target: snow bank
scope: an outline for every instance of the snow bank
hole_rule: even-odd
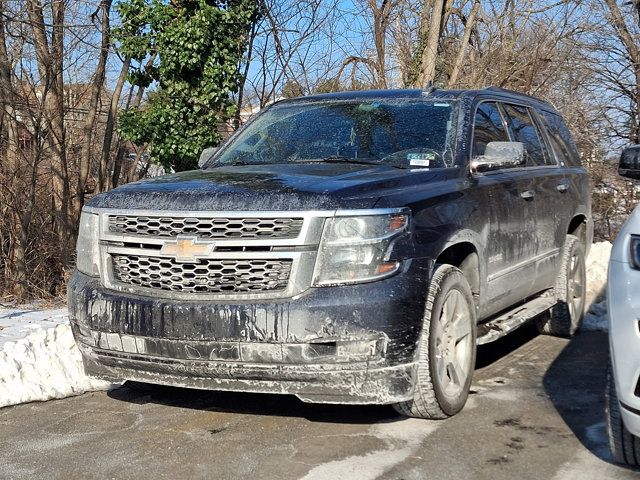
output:
[[[604,298],[607,280],[608,264],[611,253],[612,245],[610,242],[599,242],[593,244],[586,262],[587,278],[587,305],[598,302]]]
[[[587,307],[587,312],[584,319],[582,327],[583,330],[598,331],[608,331],[608,320],[606,298],[606,290],[608,266],[612,245],[610,242],[599,242],[593,244],[586,262],[587,276],[587,291],[586,295]]]
[[[81,394],[88,391],[109,389],[109,383],[89,378],[84,374],[80,354],[73,339],[66,310],[4,309],[0,308],[0,407],[33,401],[41,401]]]

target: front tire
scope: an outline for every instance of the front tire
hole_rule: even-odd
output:
[[[624,425],[621,417],[619,404],[616,391],[611,362],[609,361],[607,376],[606,402],[607,430],[610,449],[615,462],[618,463],[636,467],[640,466],[640,439],[628,431]]]
[[[470,286],[463,273],[458,269],[450,265],[436,265],[429,287],[423,320],[423,327],[418,346],[418,359],[414,382],[414,394],[411,400],[393,406],[401,414],[411,417],[429,419],[444,419],[456,414],[462,409],[466,402],[470,388],[476,355],[476,320],[475,307]]]
[[[550,310],[549,316],[538,323],[539,333],[563,337],[572,337],[580,328],[584,314],[586,293],[586,278],[585,255],[584,247],[578,238],[572,235],[567,235],[563,252],[561,269],[552,293],[558,301]]]

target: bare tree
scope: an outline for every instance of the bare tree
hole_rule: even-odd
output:
[[[417,85],[423,87],[433,83],[436,71],[436,62],[438,55],[438,47],[443,24],[443,17],[449,14],[448,10],[445,10],[445,0],[433,0],[431,7],[425,3],[423,15],[423,25],[420,31],[424,32],[426,28],[426,19],[429,18],[429,26],[427,30],[426,43],[421,54],[421,64],[417,79]]]
[[[110,12],[112,0],[101,0],[98,11],[96,11],[92,17],[96,16],[98,12],[101,12],[101,43],[98,62],[91,86],[88,110],[84,121],[82,147],[78,177],[75,209],[76,213],[84,206],[86,185],[90,170],[91,157],[93,150],[93,144],[96,126],[99,99],[104,87],[106,68],[110,47]]]
[[[248,62],[254,66],[255,73],[248,77],[240,92],[242,103],[248,97],[246,89],[250,89],[257,100],[258,106],[262,107],[276,99],[287,80],[295,80],[310,91],[313,84],[328,73],[334,65],[326,59],[336,52],[328,52],[322,45],[325,41],[329,46],[333,40],[326,33],[325,29],[335,18],[339,2],[335,0],[265,0],[263,7],[265,14],[261,21],[256,25],[250,43]],[[248,64],[244,72],[250,72]]]
[[[119,144],[115,130],[116,119],[125,77],[113,85],[114,93],[109,93],[107,70],[117,65],[110,58],[111,0],[94,0],[95,4],[78,4],[54,0],[0,0],[0,296],[9,295],[19,299],[60,294],[63,290],[65,273],[72,264],[77,222],[86,192],[93,193],[100,168],[97,157],[107,165],[103,172],[107,189],[111,179],[110,169],[116,170],[113,149],[125,156],[129,145],[107,150],[108,155],[101,155],[106,138]]]
[[[461,44],[448,82],[448,86],[451,87],[455,86],[458,80],[458,77],[462,68],[466,52],[475,24],[476,17],[480,8],[480,0],[474,0],[469,16],[465,18],[463,16],[464,28],[464,32]]]
[[[0,170],[3,181],[0,185],[0,211],[3,217],[8,219],[13,231],[3,231],[1,246],[7,245],[7,260],[4,264],[5,277],[10,280],[11,293],[21,298],[27,295],[27,277],[25,253],[26,249],[26,237],[21,216],[15,206],[15,194],[20,191],[18,179],[23,175],[18,163],[17,131],[12,66],[7,50],[6,29],[4,18],[0,14],[0,100],[2,107],[0,114]],[[5,2],[0,0],[0,12],[5,12]]]
[[[629,2],[623,2],[624,8],[628,8],[629,14],[624,15],[620,6],[615,0],[605,0],[609,13],[607,20],[613,28],[621,46],[615,62],[623,68],[604,68],[603,74],[609,81],[614,90],[628,102],[627,121],[627,134],[622,133],[632,144],[640,144],[640,36],[638,30],[640,23],[640,3],[636,0]],[[625,111],[617,112],[624,115]]]
[[[42,97],[47,115],[45,119],[49,132],[47,138],[51,150],[52,182],[53,203],[55,207],[56,226],[59,240],[63,246],[63,256],[65,265],[71,261],[74,227],[69,215],[70,192],[69,177],[67,168],[64,100],[63,60],[64,56],[65,4],[64,0],[52,0],[50,6],[51,24],[46,23],[42,5],[35,0],[26,0],[28,16],[33,36],[33,40],[40,79],[43,85]],[[51,38],[50,42],[46,31],[50,30]]]
[[[376,74],[376,80],[375,85],[379,88],[387,88],[386,49],[388,32],[389,25],[392,19],[392,15],[398,3],[391,0],[382,0],[379,6],[377,0],[368,0],[368,4],[373,20],[373,35],[376,52],[375,61],[369,63],[374,67]]]
[[[110,181],[111,177],[107,173],[109,169],[110,163],[112,156],[112,145],[116,120],[121,96],[124,87],[131,60],[130,58],[125,58],[117,81],[112,95],[106,121],[103,143],[102,144],[102,153],[99,167],[98,184],[98,191],[104,191],[111,188]]]

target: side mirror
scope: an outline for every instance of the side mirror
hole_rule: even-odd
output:
[[[620,159],[618,171],[619,175],[633,179],[640,179],[640,146],[635,146],[624,149],[622,153]]]
[[[215,154],[219,149],[219,147],[210,147],[205,149],[204,149],[200,156],[198,163],[198,167],[203,167]]]
[[[526,162],[525,157],[525,151],[523,143],[519,142],[489,142],[486,146],[484,155],[472,159],[471,167],[474,172],[480,173],[488,171],[509,168],[514,168],[524,166]]]

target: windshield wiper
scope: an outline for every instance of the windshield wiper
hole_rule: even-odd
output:
[[[383,165],[379,160],[371,158],[352,158],[344,156],[338,155],[332,155],[330,156],[313,159],[306,159],[294,160],[295,163],[350,163],[354,164],[375,165]]]
[[[258,165],[260,165],[259,163],[243,161],[233,161],[235,162],[225,163],[220,163],[216,162],[211,164],[206,165],[207,169],[212,168],[216,168],[234,166]]]
[[[369,165],[383,165],[395,168],[405,168],[395,164],[385,162],[376,158],[353,158],[337,155],[332,155],[327,157],[317,158],[291,160],[279,163],[343,163]],[[212,168],[235,166],[258,165],[269,165],[273,163],[253,162],[249,162],[241,160],[229,163],[214,163],[210,165],[207,165],[207,169]]]

